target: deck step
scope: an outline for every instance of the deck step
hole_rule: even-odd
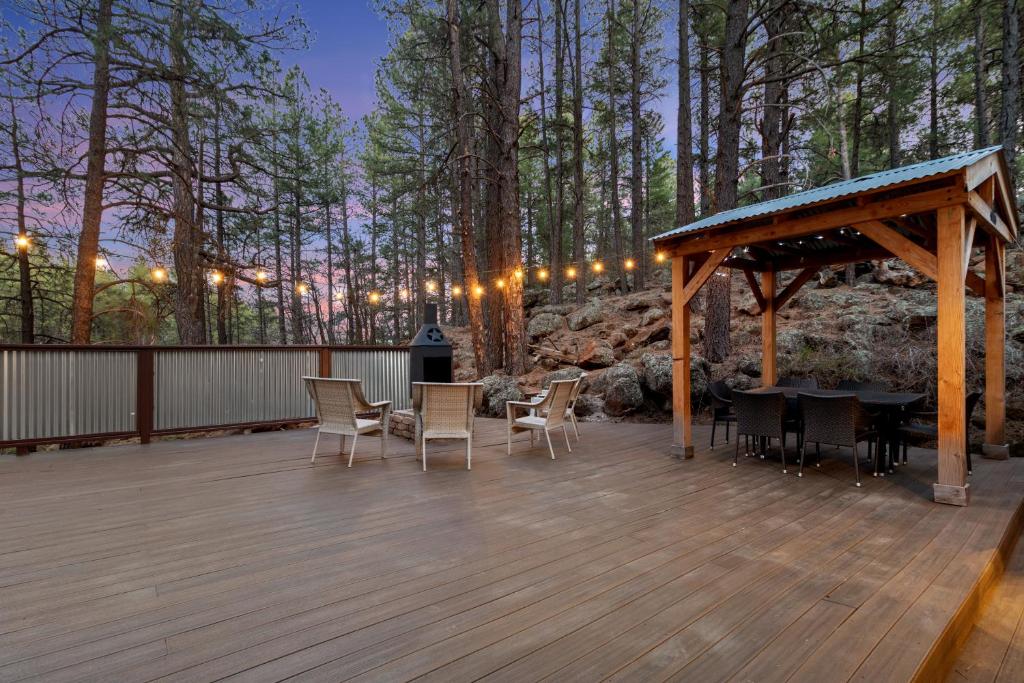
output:
[[[1004,573],[975,623],[967,640],[947,678],[947,683],[1010,683],[1024,680],[1024,544],[1019,537]]]

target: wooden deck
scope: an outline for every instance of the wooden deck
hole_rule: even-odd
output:
[[[731,445],[683,462],[666,456],[670,427],[632,424],[584,424],[582,444],[553,461],[518,434],[511,459],[505,455],[503,422],[480,420],[472,473],[465,471],[460,444],[434,446],[428,473],[421,473],[407,442],[392,438],[394,458],[378,461],[376,438],[361,439],[355,467],[348,469],[324,445],[315,467],[309,464],[312,430],[176,441],[0,458],[0,680],[109,681],[189,680],[393,680],[594,681],[598,680],[903,681],[936,669],[971,601],[998,558],[1024,496],[1024,460],[994,462],[976,458],[971,507],[959,508],[931,503],[935,454],[915,453],[907,471],[854,488],[850,458],[830,459],[803,479],[781,474],[778,462],[747,459],[731,468]]]

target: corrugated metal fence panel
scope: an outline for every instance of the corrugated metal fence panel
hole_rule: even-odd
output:
[[[383,349],[336,349],[332,351],[331,366],[332,376],[336,378],[357,378],[362,380],[363,393],[368,401],[392,400],[392,409],[407,409],[411,407],[409,376],[409,349]]]
[[[136,357],[133,351],[43,350],[18,349],[0,351],[0,441],[72,437],[82,435],[131,432],[135,430],[136,374]]]
[[[305,375],[316,375],[318,370],[318,351],[308,349],[282,350],[228,349],[219,350],[159,350],[155,352],[154,430],[182,429],[241,423],[286,420],[314,416],[313,406],[301,378]]]

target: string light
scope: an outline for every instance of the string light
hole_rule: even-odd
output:
[[[15,238],[14,242],[17,249],[21,251],[26,251],[30,248],[31,241],[28,235],[24,233],[19,233]]]
[[[224,275],[219,271],[216,270],[211,272],[210,277],[213,284],[220,285],[224,280]]]
[[[95,260],[95,265],[97,270],[107,271],[110,268],[108,260],[102,256],[97,256]]]
[[[473,289],[473,293],[475,297],[479,298],[484,294],[485,290],[481,285],[476,285]]]
[[[540,269],[537,274],[540,281],[546,281],[548,278],[548,271],[545,269]]]
[[[624,264],[625,270],[630,271],[635,268],[635,261],[631,258],[626,258]]]
[[[434,293],[436,290],[436,284],[435,282],[431,280],[426,282],[426,291],[429,293]]]
[[[566,269],[566,277],[569,279],[575,279],[577,275],[576,267],[570,267]]]
[[[500,290],[504,289],[506,284],[504,279],[500,278],[495,281],[495,283],[496,287]]]
[[[167,282],[168,274],[165,268],[158,266],[151,269],[151,278],[154,282],[159,283]]]
[[[269,277],[268,273],[264,270],[261,269],[256,271],[255,276],[255,280],[259,283],[265,283]]]
[[[596,260],[592,265],[593,272],[597,273],[601,273],[604,267],[602,262]]]
[[[340,291],[336,291],[333,296],[334,300],[338,301],[342,301],[344,298],[344,293]]]
[[[309,293],[309,287],[304,283],[299,283],[296,287],[296,291],[300,296],[304,296]]]
[[[401,300],[406,301],[409,299],[409,290],[406,288],[402,288],[399,292],[399,296]]]
[[[379,303],[381,299],[381,295],[375,291],[374,292],[370,292],[368,296],[368,300],[371,305],[375,305]]]
[[[458,297],[462,295],[462,288],[456,284],[451,287],[451,293],[453,297]]]
[[[656,262],[661,263],[665,262],[667,257],[665,253],[660,251],[655,253],[655,258]]]
[[[524,276],[524,273],[522,269],[517,268],[514,272],[514,277],[518,280],[522,280]]]

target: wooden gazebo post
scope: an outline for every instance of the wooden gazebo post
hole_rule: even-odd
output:
[[[761,292],[764,303],[762,309],[762,386],[774,386],[777,380],[777,357],[776,338],[777,334],[776,317],[777,308],[776,289],[776,273],[772,270],[766,270],[761,273]]]
[[[693,457],[694,453],[692,434],[692,427],[690,341],[690,311],[688,303],[683,294],[690,279],[688,257],[681,256],[672,258],[671,265],[672,297],[671,311],[673,324],[671,341],[673,377],[673,440],[670,451],[672,455],[686,459]]]
[[[989,234],[985,248],[985,438],[983,449],[985,457],[996,459],[1009,459],[1009,450],[1005,435],[1005,244],[996,235]]]
[[[966,458],[965,364],[966,334],[964,316],[965,310],[965,207],[961,204],[940,208],[937,213],[937,286],[938,292],[937,323],[938,437],[938,478],[933,487],[934,501],[965,506],[969,501]]]

